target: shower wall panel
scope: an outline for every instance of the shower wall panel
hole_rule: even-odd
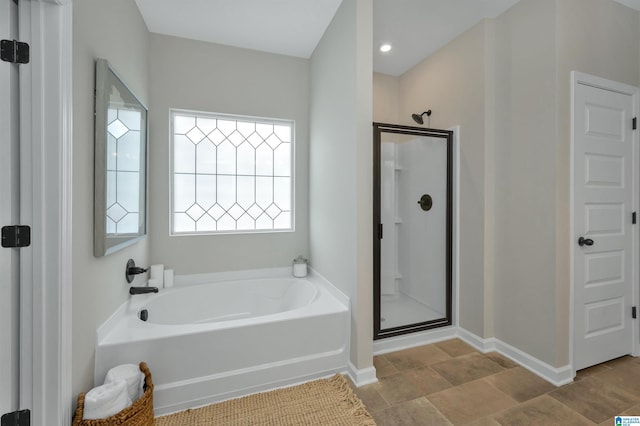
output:
[[[397,153],[399,169],[397,186],[398,190],[397,198],[398,208],[397,213],[402,222],[398,227],[398,270],[402,277],[398,284],[398,291],[445,315],[446,311],[446,249],[447,145],[439,138],[418,137],[397,145]],[[418,202],[423,194],[431,195],[433,206],[429,211],[424,211]]]
[[[397,236],[396,231],[397,223],[397,186],[396,143],[382,141],[381,146],[381,218],[384,229],[384,237],[381,241],[381,273],[380,282],[382,295],[395,295],[397,290],[396,278],[398,278],[397,249]]]

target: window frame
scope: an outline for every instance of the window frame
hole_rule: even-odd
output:
[[[296,160],[296,120],[277,118],[201,111],[176,108],[169,108],[169,115],[169,204],[169,236],[176,236],[234,235],[269,234],[290,233],[295,232],[296,216]],[[250,122],[258,124],[279,125],[287,125],[291,127],[290,171],[290,210],[291,220],[290,227],[285,229],[249,229],[217,230],[176,232],[174,226],[174,217],[175,175],[174,166],[175,156],[174,131],[176,115],[190,115],[203,118]],[[234,176],[238,177],[237,170]]]

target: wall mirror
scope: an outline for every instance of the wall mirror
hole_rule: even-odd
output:
[[[94,186],[94,257],[105,256],[132,244],[146,236],[146,202],[147,118],[147,109],[118,76],[106,59],[97,59],[96,65],[95,118],[95,148],[94,163],[95,169]]]

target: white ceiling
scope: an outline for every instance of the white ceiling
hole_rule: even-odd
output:
[[[484,18],[492,18],[498,16],[520,0],[374,0],[373,39],[374,50],[373,61],[373,71],[396,76],[402,74]],[[393,49],[385,55],[378,51],[381,43],[390,43]]]
[[[286,55],[309,58],[334,15],[342,0],[135,0],[148,28],[152,32]],[[400,75],[485,17],[496,17],[520,0],[373,0],[374,28],[373,33],[373,71],[391,75]],[[615,0],[639,11],[640,0]],[[393,47],[389,53],[381,54],[378,49],[383,42],[389,42]]]
[[[135,0],[148,28],[152,32],[286,55],[309,58],[334,15],[342,0]]]

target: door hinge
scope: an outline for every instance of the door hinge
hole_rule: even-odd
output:
[[[383,225],[381,222],[378,227],[378,237],[379,239],[383,239]]]
[[[636,306],[633,306],[632,309],[632,319],[636,319],[637,317],[637,310]]]
[[[22,410],[9,413],[3,415],[0,420],[0,426],[30,426],[30,410]]]
[[[632,212],[632,224],[636,224],[637,222],[637,216],[636,212]]]
[[[632,122],[632,129],[635,130],[637,129],[637,117],[633,117]]]
[[[29,63],[30,53],[30,48],[28,43],[22,42],[15,40],[0,40],[0,60],[12,63],[24,64]]]
[[[29,226],[17,225],[7,226],[2,227],[1,232],[1,243],[2,247],[7,248],[19,248],[26,247],[30,246],[31,242],[31,230]]]

